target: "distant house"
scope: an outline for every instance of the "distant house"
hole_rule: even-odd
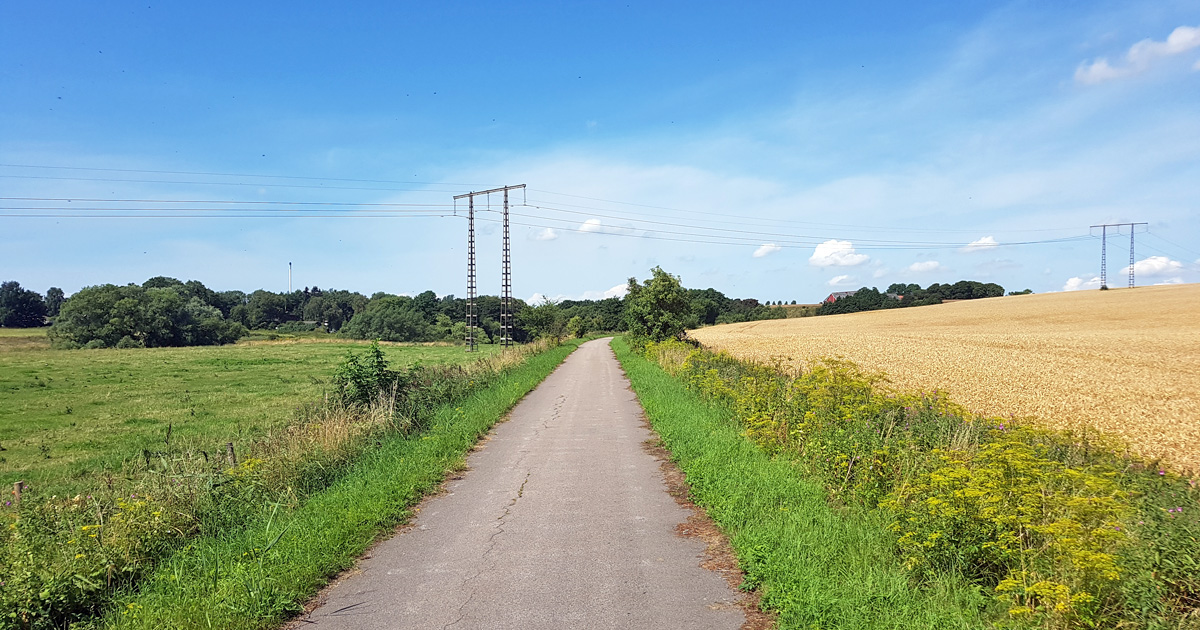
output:
[[[833,292],[822,302],[827,303],[833,303],[838,299],[846,297],[852,296],[858,291],[844,291],[840,292]]]

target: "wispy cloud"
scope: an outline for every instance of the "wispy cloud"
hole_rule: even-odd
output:
[[[920,261],[912,264],[908,267],[909,271],[920,273],[931,272],[942,268],[940,262],[936,261]]]
[[[547,227],[537,232],[534,238],[538,241],[548,241],[557,239],[559,236],[558,232],[552,228]]]
[[[986,236],[971,242],[964,247],[959,250],[968,253],[984,251],[997,247],[999,244],[993,236]]]
[[[1133,44],[1126,54],[1123,62],[1116,65],[1110,64],[1107,58],[1099,58],[1090,63],[1083,63],[1075,71],[1075,81],[1085,84],[1095,84],[1139,74],[1147,70],[1159,59],[1174,56],[1200,46],[1200,27],[1181,26],[1173,30],[1164,42],[1146,39]],[[1200,60],[1192,68],[1200,70]]]
[[[830,239],[818,245],[809,259],[809,265],[819,267],[842,266],[856,266],[868,262],[869,255],[857,253],[851,242]]]
[[[827,283],[828,286],[835,287],[840,287],[849,286],[855,279],[849,275],[839,275],[830,279]]]
[[[753,258],[761,258],[773,253],[780,251],[782,248],[772,242],[767,244],[764,244],[757,248],[753,253]]]

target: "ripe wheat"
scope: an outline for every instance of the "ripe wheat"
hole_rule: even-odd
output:
[[[738,357],[768,362],[778,360],[799,368],[820,357],[844,357],[867,369],[885,372],[897,390],[946,390],[953,399],[979,414],[1031,417],[1044,426],[1072,429],[1092,428],[1124,439],[1135,452],[1150,458],[1160,457],[1181,471],[1200,472],[1200,284],[1119,290],[1016,296],[904,309],[822,317],[731,324],[691,331],[691,336],[710,348],[726,350]]]

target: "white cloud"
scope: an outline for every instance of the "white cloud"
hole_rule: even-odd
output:
[[[832,278],[827,282],[828,286],[834,287],[845,286],[849,286],[853,282],[854,278],[849,275],[839,275]]]
[[[817,246],[809,260],[810,265],[818,267],[843,266],[856,266],[866,263],[869,259],[868,255],[856,253],[851,241],[827,240]]]
[[[1138,42],[1131,46],[1125,56],[1125,63],[1114,66],[1105,58],[1100,58],[1089,64],[1085,63],[1080,65],[1075,72],[1075,81],[1085,84],[1095,84],[1110,80],[1138,74],[1148,69],[1152,63],[1161,58],[1173,56],[1200,46],[1200,27],[1181,26],[1173,30],[1164,42],[1147,39]],[[1200,69],[1199,61],[1192,69]]]
[[[1185,281],[1180,277],[1173,277],[1155,283],[1155,286],[1168,285],[1177,284],[1181,284]]]
[[[1169,275],[1177,273],[1184,268],[1183,263],[1168,258],[1164,256],[1151,256],[1134,264],[1134,268],[1135,276],[1139,275],[1155,277]],[[1126,266],[1120,273],[1127,276],[1129,270],[1129,266]]]
[[[881,267],[877,269],[872,274],[873,278],[878,279],[883,277],[887,275],[890,271],[887,267]]]
[[[937,261],[922,261],[914,263],[908,267],[909,271],[921,273],[933,271],[940,269],[942,265]]]
[[[776,252],[781,251],[782,248],[777,245],[772,243],[764,244],[757,248],[753,253],[753,258],[760,258]]]
[[[1081,65],[1076,69],[1075,76],[1075,80],[1080,83],[1091,85],[1100,83],[1109,80],[1124,77],[1133,73],[1130,69],[1126,68],[1121,69],[1112,67],[1106,59],[1102,58],[1090,64],[1085,64]]]
[[[1089,280],[1085,280],[1080,277],[1072,277],[1067,280],[1062,289],[1064,291],[1073,291],[1093,289],[1099,289],[1101,285],[1101,279],[1096,275]]]
[[[582,294],[581,299],[588,300],[596,300],[615,297],[620,298],[624,297],[628,290],[627,284],[620,284],[604,291],[586,291]]]
[[[570,299],[567,295],[559,294],[551,297],[538,292],[536,292],[526,300],[527,304],[535,306],[548,302],[558,303],[566,299]]]
[[[538,241],[548,241],[557,239],[559,236],[558,232],[552,228],[547,227],[537,233],[534,238]]]
[[[621,226],[606,225],[601,220],[592,218],[587,220],[578,227],[579,232],[592,233],[617,234],[627,235],[634,234],[633,228],[627,225]]]
[[[985,236],[970,243],[959,250],[968,253],[973,252],[985,251],[997,247],[999,244],[993,236]]]
[[[582,232],[600,232],[603,228],[601,221],[597,219],[587,219],[578,229]]]

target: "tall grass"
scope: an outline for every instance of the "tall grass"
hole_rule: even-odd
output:
[[[407,519],[411,507],[426,493],[437,486],[447,472],[461,467],[465,454],[498,419],[547,376],[581,342],[575,341],[536,355],[509,370],[487,388],[474,393],[457,404],[440,407],[432,417],[429,429],[414,437],[390,435],[361,457],[342,478],[295,509],[278,508],[274,503],[265,504],[248,528],[205,536],[164,561],[139,592],[119,600],[99,626],[107,628],[268,628],[300,610],[301,605],[330,577],[353,564],[354,558],[381,534]]]
[[[829,503],[892,531],[891,555],[901,562],[915,585],[926,585],[947,575],[960,575],[1003,608],[989,618],[997,624],[1018,627],[1063,628],[1121,627],[1184,628],[1200,627],[1200,494],[1194,482],[1127,454],[1117,442],[1092,433],[1079,434],[1023,426],[1010,419],[974,417],[938,392],[907,393],[888,390],[880,375],[867,374],[845,361],[824,361],[795,372],[704,351],[676,342],[648,345],[645,354],[703,398],[728,410],[743,436],[766,453],[789,462],[795,474],[820,484]]]
[[[124,592],[134,591],[167,558],[201,549],[204,542],[240,533],[250,524],[266,519],[267,529],[345,477],[356,461],[373,461],[385,444],[431,441],[446,413],[444,406],[458,404],[495,388],[504,393],[571,348],[552,349],[541,343],[465,365],[413,366],[394,372],[375,348],[373,368],[393,377],[389,388],[372,391],[366,400],[348,401],[337,387],[322,400],[300,408],[291,423],[267,432],[237,455],[236,465],[221,452],[189,451],[150,453],[127,463],[121,476],[110,475],[89,494],[67,498],[36,496],[2,510],[8,527],[0,532],[0,609],[13,611],[0,619],[0,628],[48,628],[86,622]],[[415,479],[416,487],[426,487],[425,480]],[[345,364],[358,365],[356,357]]]
[[[913,628],[965,629],[983,626],[981,613],[990,603],[980,592],[954,575],[932,576],[924,588],[915,588],[910,574],[895,553],[894,540],[879,514],[832,505],[822,484],[806,476],[794,460],[773,456],[743,436],[743,428],[726,406],[702,398],[656,365],[631,350],[620,338],[612,344],[655,431],[685,474],[694,498],[729,536],[746,576],[745,588],[761,588],[763,608],[778,613],[778,628],[823,628],[886,629]]]

